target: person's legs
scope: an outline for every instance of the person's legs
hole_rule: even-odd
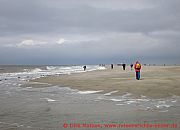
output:
[[[140,72],[137,71],[136,74],[136,79],[139,80],[140,80]]]
[[[138,73],[138,80],[140,80],[140,70]]]
[[[138,81],[138,72],[136,70],[136,78]]]

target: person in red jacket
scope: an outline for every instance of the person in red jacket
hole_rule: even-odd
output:
[[[140,80],[140,75],[141,65],[138,61],[134,64],[134,68],[136,73],[136,79],[139,80]]]

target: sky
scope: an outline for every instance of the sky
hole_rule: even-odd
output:
[[[115,63],[131,63],[137,60],[143,63],[168,64],[180,64],[180,0],[0,0],[0,64],[98,64],[102,63],[106,64]]]

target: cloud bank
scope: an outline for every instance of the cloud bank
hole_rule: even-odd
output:
[[[126,62],[129,63],[134,61],[137,59],[145,63],[159,63],[180,64],[180,7],[179,9],[180,1],[178,0],[96,0],[44,0],[30,0],[32,1],[16,0],[10,1],[4,0],[0,0],[0,64],[90,64]]]

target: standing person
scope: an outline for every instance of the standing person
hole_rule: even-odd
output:
[[[114,67],[112,63],[111,65],[111,69],[115,68]]]
[[[131,68],[132,71],[133,66],[132,62],[130,66]]]
[[[122,66],[123,66],[123,70],[125,70],[126,66],[127,65],[123,63]]]
[[[134,67],[136,74],[136,79],[139,80],[140,80],[140,72],[141,66],[140,62],[137,61],[134,65]]]
[[[84,70],[85,72],[86,70],[86,66],[83,66]]]

